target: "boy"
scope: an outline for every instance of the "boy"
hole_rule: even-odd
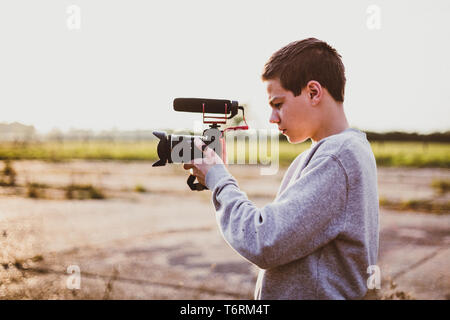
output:
[[[204,148],[204,163],[184,164],[185,169],[192,169],[198,180],[212,191],[212,200],[215,207],[218,224],[225,239],[239,254],[260,268],[255,293],[255,299],[362,299],[367,292],[368,266],[376,264],[378,252],[378,204],[376,162],[364,132],[349,128],[343,109],[345,74],[340,54],[326,43],[313,38],[291,43],[273,54],[265,66],[262,78],[266,83],[269,101],[272,111],[270,122],[276,124],[291,143],[300,143],[310,138],[313,145],[295,159],[286,172],[275,200],[262,208],[257,208],[239,188],[236,181],[227,170],[221,159],[212,149],[206,148],[200,140],[196,140],[197,147]]]

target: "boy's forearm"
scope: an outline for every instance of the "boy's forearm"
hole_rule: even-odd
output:
[[[206,184],[213,193],[212,200],[217,214],[216,218],[222,233],[226,241],[240,254],[245,258],[259,267],[265,269],[269,267],[264,258],[263,245],[263,238],[258,233],[257,226],[259,218],[261,214],[260,209],[253,204],[239,188],[236,181],[223,165],[216,165],[210,170],[206,176]],[[226,196],[221,193],[227,188]]]

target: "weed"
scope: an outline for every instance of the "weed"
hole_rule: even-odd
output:
[[[5,159],[7,160],[4,160],[4,167],[2,171],[0,171],[0,186],[15,186],[15,183],[17,174],[12,165],[11,161],[9,159]]]
[[[107,300],[111,299],[111,296],[113,292],[113,287],[114,281],[116,281],[119,275],[119,271],[114,267],[113,272],[105,288],[105,291],[103,296],[103,300]]]
[[[27,186],[27,197],[35,199],[45,198],[45,188],[41,187],[41,185],[37,183],[28,183]]]
[[[71,184],[65,188],[66,193],[65,194],[67,199],[75,199],[79,200],[90,199],[103,199],[106,197],[105,196],[101,190],[89,184],[87,185],[83,185]]]
[[[45,189],[51,187],[48,185],[43,183],[31,182],[27,184],[29,186],[35,188],[41,189]]]
[[[141,184],[137,184],[139,185],[136,185],[134,190],[137,192],[142,193],[148,192],[147,191],[147,189],[143,186]]]
[[[434,202],[430,200],[414,199],[402,201],[396,201],[385,199],[387,198],[380,197],[379,202],[380,206],[388,209],[400,211],[415,211],[427,213],[444,214],[450,214],[450,202]]]
[[[450,180],[444,180],[436,179],[432,181],[431,186],[433,188],[440,194],[444,194],[450,191]]]
[[[392,280],[390,280],[389,285],[389,289],[381,296],[381,300],[415,300],[415,299],[411,293],[399,290],[397,290],[397,284]]]
[[[41,255],[39,254],[31,258],[31,261],[34,262],[39,262],[44,260],[44,257]]]

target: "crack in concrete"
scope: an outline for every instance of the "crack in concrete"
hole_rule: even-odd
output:
[[[146,234],[143,234],[123,239],[115,239],[107,241],[98,242],[94,244],[88,244],[84,245],[61,250],[44,252],[43,254],[50,255],[59,255],[72,254],[79,251],[84,250],[99,250],[99,245],[101,249],[111,248],[111,245],[119,245],[123,243],[129,243],[134,240],[141,239],[149,239],[157,237],[166,236],[174,234],[184,233],[199,232],[208,232],[214,230],[214,226],[203,226],[201,227],[184,228],[176,229],[171,229],[158,231]],[[101,247],[103,245],[110,245],[107,247]],[[98,247],[93,247],[93,245]]]
[[[113,279],[116,281],[121,281],[141,285],[148,285],[168,287],[176,289],[192,290],[211,294],[216,295],[224,295],[229,296],[235,299],[249,299],[249,296],[239,293],[235,292],[218,290],[202,287],[188,286],[181,284],[177,284],[166,282],[155,281],[142,279],[129,278],[117,276]],[[68,274],[62,271],[55,270],[50,268],[27,268],[19,267],[18,270],[25,272],[29,272],[43,274],[56,274],[61,275],[68,276]],[[109,281],[111,279],[111,275],[106,275],[86,272],[82,272],[79,274],[83,277],[98,279],[99,278],[104,279]]]
[[[392,276],[392,280],[395,280],[409,272],[415,269],[426,262],[433,258],[443,250],[448,249],[448,247],[439,247],[439,248],[410,266],[404,269],[399,271]]]

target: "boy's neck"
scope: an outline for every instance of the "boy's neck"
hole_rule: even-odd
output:
[[[339,133],[349,128],[349,125],[344,112],[342,103],[341,103],[324,110],[326,115],[323,118],[320,124],[318,129],[316,131],[311,137],[312,142],[315,143],[326,137]]]

